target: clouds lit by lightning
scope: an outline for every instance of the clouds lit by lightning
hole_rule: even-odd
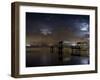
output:
[[[88,31],[89,25],[90,24],[85,23],[81,23],[80,28],[81,31]]]
[[[52,33],[49,29],[45,28],[41,29],[40,28],[40,32],[44,35],[52,34]]]

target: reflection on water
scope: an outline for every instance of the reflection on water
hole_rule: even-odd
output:
[[[64,56],[63,54],[62,58],[60,58],[58,53],[55,49],[55,51],[51,51],[50,49],[46,48],[41,48],[43,49],[39,48],[41,49],[37,48],[39,49],[36,48],[31,50],[26,51],[26,67],[30,67],[43,66],[50,66],[65,65],[76,65],[85,64],[89,64],[89,57],[87,56],[76,56],[78,55],[74,56],[76,55]],[[66,50],[64,53],[65,54],[67,54]]]
[[[89,64],[89,60],[88,57],[82,57],[76,56],[72,56],[69,60],[65,60],[64,63],[64,64],[68,65],[72,65],[83,64]]]

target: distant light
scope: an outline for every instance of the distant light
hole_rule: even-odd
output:
[[[75,43],[70,44],[73,46],[74,46],[78,45]]]
[[[75,46],[77,45],[75,42],[65,41],[63,43],[68,45]]]
[[[64,44],[70,43],[72,42],[67,41],[63,41]]]
[[[30,44],[26,44],[27,47],[28,45],[28,47],[32,45]]]

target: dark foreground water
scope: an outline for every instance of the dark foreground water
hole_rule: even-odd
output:
[[[58,54],[56,53],[49,53],[48,51],[46,52],[45,52],[41,51],[43,52],[39,51],[40,52],[34,51],[27,51],[26,56],[26,67],[30,67],[43,66],[52,66],[67,65],[78,65],[85,64],[89,64],[89,57],[76,56],[74,55],[73,57],[73,55],[69,57],[64,57],[61,59],[60,59]]]

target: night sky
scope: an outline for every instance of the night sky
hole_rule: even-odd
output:
[[[89,37],[89,15],[83,15],[67,14],[60,14],[44,13],[36,13],[26,12],[26,37],[27,43],[31,43],[31,44],[35,42],[37,41],[35,40],[41,41],[43,37],[41,36],[45,36],[48,42],[49,39],[49,41],[52,40],[52,39],[57,41],[57,40],[59,41],[60,40],[75,41],[73,40],[78,41],[76,40],[80,41],[84,39],[90,38]]]

